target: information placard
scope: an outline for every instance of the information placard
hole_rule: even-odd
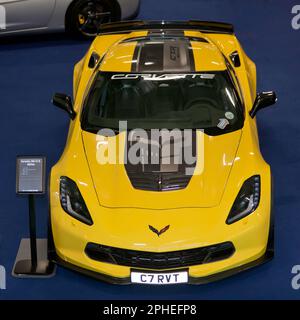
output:
[[[45,157],[39,156],[18,156],[16,166],[16,192],[19,194],[41,194],[45,193],[45,169],[46,161]]]

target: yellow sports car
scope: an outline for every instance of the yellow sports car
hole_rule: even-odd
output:
[[[64,94],[54,94],[53,103],[68,112],[71,120],[65,151],[51,171],[50,181],[49,258],[61,265],[108,282],[120,284],[137,283],[152,284],[203,283],[222,278],[270,260],[273,256],[272,182],[270,168],[260,153],[255,115],[257,111],[276,102],[275,92],[256,93],[256,67],[243,50],[234,34],[232,24],[198,21],[178,22],[156,21],[135,21],[105,24],[82,60],[75,66],[73,98]]]

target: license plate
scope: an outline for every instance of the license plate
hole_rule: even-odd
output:
[[[188,273],[187,271],[183,271],[168,273],[145,273],[132,271],[131,274],[131,282],[134,283],[146,284],[165,285],[170,284],[187,283],[188,281]]]

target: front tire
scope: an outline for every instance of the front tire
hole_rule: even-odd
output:
[[[78,0],[74,2],[68,10],[66,17],[66,30],[73,35],[81,37],[88,38],[96,36],[99,23],[105,23],[119,21],[121,18],[121,12],[119,4],[113,0]],[[102,14],[104,15],[96,20],[90,17],[96,14]]]

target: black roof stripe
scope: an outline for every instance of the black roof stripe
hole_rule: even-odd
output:
[[[135,48],[132,60],[131,71],[132,72],[138,72],[138,65],[139,55],[140,51],[141,43],[138,42]]]
[[[191,42],[192,40],[189,41],[189,46],[188,50],[189,54],[190,66],[191,70],[189,71],[194,72],[196,71],[195,64],[194,53]]]
[[[193,51],[190,40],[184,37],[182,38],[153,40],[144,40],[138,41],[134,51],[131,72],[191,72],[195,71],[195,64]]]

